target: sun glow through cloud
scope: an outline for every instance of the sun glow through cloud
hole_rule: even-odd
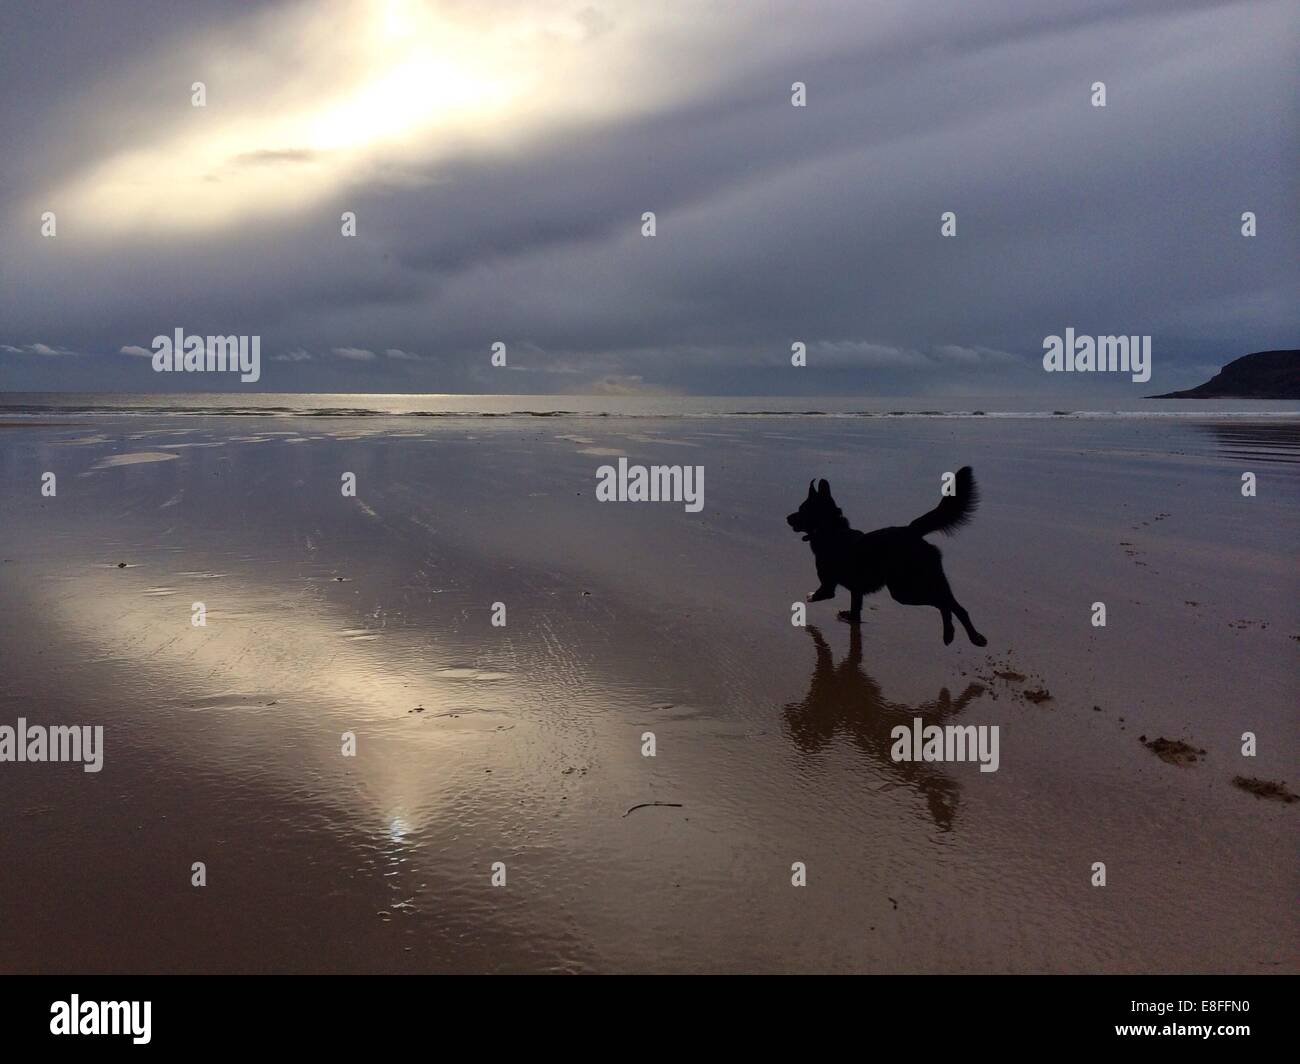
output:
[[[635,24],[623,35],[593,28],[564,8],[546,14],[545,4],[500,5],[474,10],[411,0],[340,0],[262,15],[245,27],[238,42],[227,40],[173,61],[149,82],[155,98],[162,84],[175,84],[177,103],[143,143],[127,144],[84,167],[61,188],[57,201],[86,233],[116,236],[209,230],[247,219],[315,206],[351,180],[372,176],[384,167],[426,166],[465,148],[499,151],[558,126],[600,120],[650,106],[686,86],[637,75]],[[207,106],[189,107],[188,86],[195,80],[206,84]]]

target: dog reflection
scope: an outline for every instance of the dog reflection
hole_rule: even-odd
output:
[[[927,724],[942,725],[984,692],[982,685],[971,683],[954,702],[945,687],[935,701],[913,706],[892,703],[883,698],[879,685],[862,670],[862,640],[859,626],[850,630],[850,651],[841,663],[836,665],[830,648],[816,627],[806,627],[816,645],[817,659],[807,695],[802,701],[785,706],[785,727],[792,741],[807,754],[823,749],[841,732],[891,776],[924,796],[935,825],[950,831],[958,804],[959,784],[939,770],[938,764],[923,762],[895,762],[891,757],[891,729],[901,724],[910,726],[914,717],[921,716]]]

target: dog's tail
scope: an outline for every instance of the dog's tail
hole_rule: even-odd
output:
[[[950,535],[970,521],[978,505],[979,498],[971,467],[965,466],[956,473],[955,494],[943,497],[940,503],[932,510],[911,522],[909,527],[922,536],[937,532]]]

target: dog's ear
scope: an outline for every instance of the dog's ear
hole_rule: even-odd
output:
[[[830,487],[828,481],[824,479],[819,481],[818,488],[819,494],[826,497],[830,497]]]
[[[815,497],[815,478],[812,480],[810,480],[808,499],[811,500]]]

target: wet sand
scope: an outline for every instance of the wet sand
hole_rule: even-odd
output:
[[[1297,972],[1294,842],[1299,805],[1258,796],[1232,780],[1279,781],[1295,792],[1300,611],[1294,556],[1300,521],[1300,426],[1293,422],[691,419],[80,418],[77,424],[8,425],[0,435],[0,722],[104,725],[104,767],[0,763],[5,818],[0,966],[5,971],[436,971]],[[817,584],[809,549],[783,523],[813,476],[827,476],[855,528],[906,523],[936,502],[941,472],[972,463],[984,497],[974,524],[941,545],[950,582],[990,645],[942,644],[937,612],[869,597],[859,638],[833,615],[847,600],[809,606],[809,629],[791,626],[791,605]],[[596,469],[614,453],[638,462],[705,466],[705,508],[595,501]],[[893,762],[889,730],[914,718],[1001,727],[1000,766]],[[1194,749],[1195,760],[1158,757],[1158,739]],[[40,496],[42,471],[58,474],[57,497]],[[206,862],[207,887],[190,886],[192,862]],[[1258,474],[1258,496],[1240,496],[1245,470]],[[1258,757],[1240,756],[1244,731],[1257,735]],[[357,498],[341,496],[342,473],[356,473]],[[357,757],[341,757],[341,735],[356,733]],[[1107,627],[1091,626],[1093,602],[1107,604]],[[808,886],[790,885],[795,861],[806,863]],[[658,756],[642,757],[643,733],[654,732]],[[1096,861],[1106,863],[1107,886],[1090,885]],[[505,887],[490,884],[495,861],[507,867]]]

